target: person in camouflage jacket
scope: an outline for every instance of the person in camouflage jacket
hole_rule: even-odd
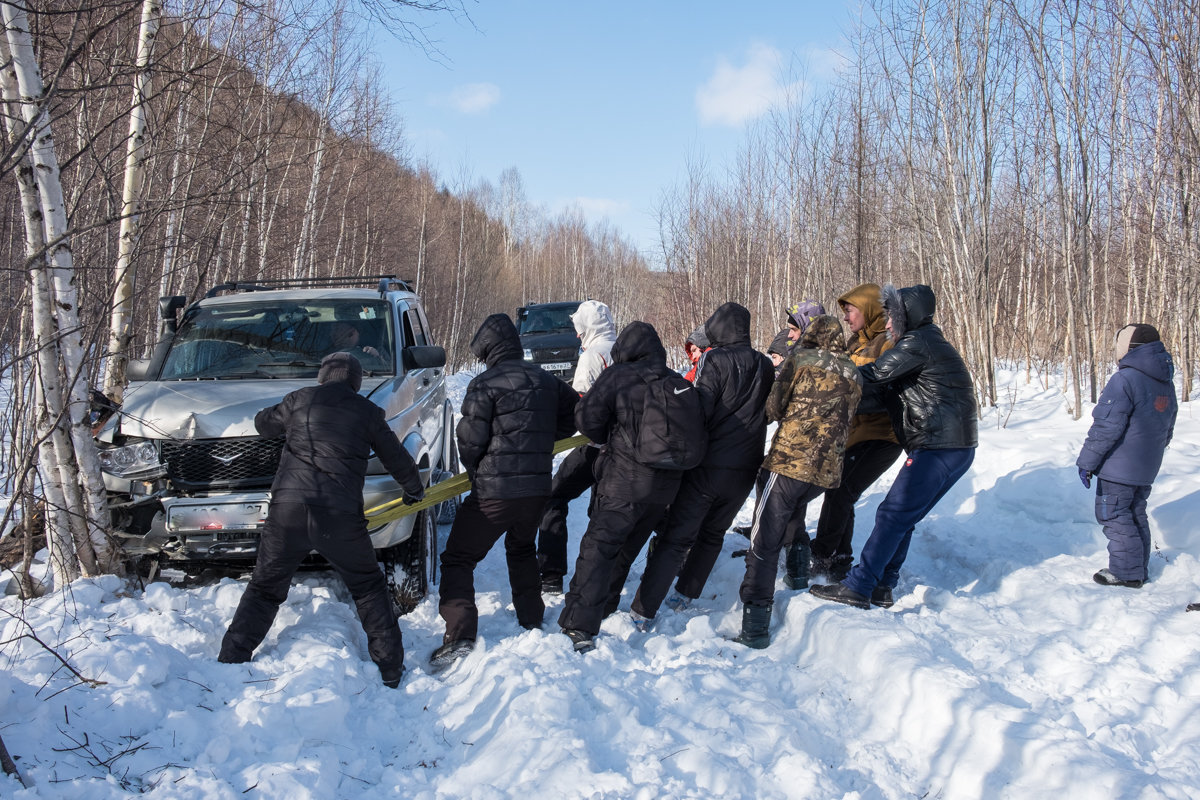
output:
[[[834,582],[843,579],[853,564],[852,540],[855,520],[854,508],[861,495],[893,465],[902,452],[887,412],[855,415],[847,443],[840,485],[825,494],[815,535],[811,544],[812,572],[828,575]],[[849,357],[860,367],[874,362],[893,345],[885,331],[887,319],[883,309],[880,286],[874,283],[865,283],[851,289],[837,299],[851,333],[848,341]],[[797,564],[808,555],[793,555],[789,550],[788,565]]]
[[[859,370],[847,354],[841,325],[835,317],[824,315],[814,318],[789,357],[771,391],[766,406],[768,419],[780,423],[762,467],[767,476],[756,503],[740,597],[744,605],[742,631],[736,641],[760,649],[769,645],[769,625],[780,552],[785,545],[790,522],[797,513],[802,514],[808,502],[840,482],[845,445],[862,392]],[[795,527],[796,535],[805,535],[802,524]]]

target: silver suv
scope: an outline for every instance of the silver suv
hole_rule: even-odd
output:
[[[292,391],[314,383],[322,357],[331,352],[345,350],[359,357],[363,367],[362,393],[384,409],[388,422],[416,462],[427,486],[458,472],[452,406],[446,397],[444,381],[445,350],[435,344],[421,301],[408,284],[385,275],[375,288],[352,288],[375,278],[333,278],[220,285],[174,318],[187,301],[179,296],[160,300],[164,335],[150,359],[131,362],[124,403],[97,435],[116,530],[129,556],[151,571],[160,566],[194,572],[206,567],[248,567],[254,562],[284,439],[259,437],[254,428],[254,415]],[[411,609],[436,579],[437,514],[449,515],[451,508],[426,510],[385,524],[369,531],[401,608]],[[399,498],[403,491],[373,457],[364,488],[365,509]]]

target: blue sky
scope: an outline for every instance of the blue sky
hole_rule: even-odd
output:
[[[436,61],[414,47],[383,42],[385,77],[404,123],[413,158],[427,160],[451,188],[485,179],[497,185],[502,171],[514,166],[521,174],[527,199],[552,214],[576,205],[592,221],[605,217],[644,251],[656,242],[654,212],[664,191],[684,180],[688,162],[700,159],[716,170],[735,156],[748,125],[768,111],[798,74],[813,82],[830,76],[852,16],[843,2],[692,2],[540,0],[485,1],[467,6],[472,22],[427,16],[427,34],[442,52]]]

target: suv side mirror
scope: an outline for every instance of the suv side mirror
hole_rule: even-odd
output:
[[[447,361],[446,353],[444,347],[433,345],[412,345],[402,350],[404,369],[437,368],[444,367]]]
[[[151,362],[151,359],[131,359],[127,361],[126,372],[126,377],[128,381],[141,381],[145,380],[148,374]]]

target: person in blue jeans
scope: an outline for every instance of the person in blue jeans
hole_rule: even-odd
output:
[[[882,304],[887,317],[886,330],[894,345],[874,362],[860,367],[865,392],[857,414],[887,411],[907,457],[893,485],[877,510],[874,528],[849,574],[839,583],[812,586],[810,593],[820,598],[862,608],[890,607],[915,527],[971,466],[977,445],[977,405],[971,377],[963,359],[933,322],[937,302],[933,290],[925,284],[898,289],[889,284],[882,291]]]
[[[1145,324],[1130,324],[1116,334],[1114,354],[1119,368],[1104,388],[1093,412],[1093,421],[1076,463],[1083,486],[1090,489],[1092,476],[1097,477],[1095,514],[1108,540],[1109,565],[1092,576],[1098,584],[1139,589],[1149,579],[1148,564],[1151,548],[1151,536],[1146,512],[1147,500],[1172,436],[1177,410],[1173,381],[1174,365],[1155,327]]]

